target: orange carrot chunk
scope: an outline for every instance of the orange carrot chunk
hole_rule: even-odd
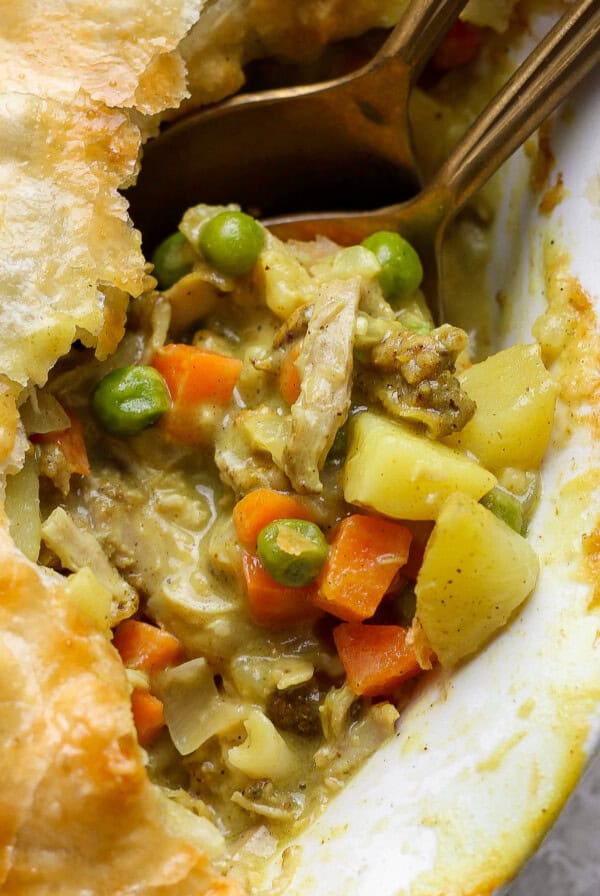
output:
[[[293,587],[281,585],[267,572],[259,558],[244,551],[243,558],[243,572],[250,613],[253,620],[260,625],[276,628],[297,624],[312,619],[317,615],[311,599],[314,594],[315,586]]]
[[[241,360],[184,344],[169,344],[158,350],[153,356],[152,364],[165,379],[172,398],[172,407],[162,418],[160,426],[166,436],[176,443],[195,445],[206,441],[206,428],[216,411],[223,413],[230,401],[243,367]]]
[[[169,344],[158,350],[153,356],[152,365],[161,373],[167,384],[174,403],[174,407],[196,405],[203,402],[226,406],[230,401],[241,372],[243,365],[240,360],[185,344]]]
[[[399,570],[407,562],[412,536],[410,532],[403,524],[391,520],[358,514],[344,518],[339,525],[331,545],[330,555],[318,580],[318,591],[314,599],[316,606],[348,622],[359,622],[372,616]]]
[[[290,405],[294,404],[300,395],[301,389],[301,381],[299,372],[296,365],[301,349],[301,342],[296,342],[285,356],[281,364],[279,376],[279,385],[281,394],[284,400]]]
[[[408,629],[394,625],[364,625],[357,623],[342,623],[333,632],[334,641],[340,658],[346,672],[348,684],[357,695],[382,696],[387,694],[401,682],[422,672],[413,648],[405,643]]]
[[[483,32],[481,28],[468,22],[457,19],[453,24],[434,53],[432,59],[432,65],[438,72],[445,72],[466,65],[475,59],[481,47],[483,39]]]
[[[121,622],[114,632],[113,644],[119,653],[124,665],[129,668],[141,670],[147,674],[181,662],[184,656],[183,648],[179,640],[169,633],[153,625],[136,620],[130,619]]]
[[[163,703],[156,697],[144,690],[135,688],[131,695],[131,702],[133,717],[140,745],[145,746],[151,743],[160,733],[165,724],[163,709]]]
[[[69,409],[67,413],[72,424],[65,430],[35,434],[31,436],[31,441],[37,443],[54,443],[62,453],[70,472],[82,475],[90,475],[89,461],[85,444],[82,425],[77,415]]]
[[[315,516],[301,501],[290,495],[266,488],[259,488],[250,492],[237,503],[233,510],[233,520],[237,535],[241,543],[250,549],[255,550],[258,536],[261,530],[270,523],[279,519],[301,519],[315,522]]]

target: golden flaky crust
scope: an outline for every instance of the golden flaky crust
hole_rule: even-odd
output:
[[[143,112],[159,112],[168,106],[177,104],[185,91],[184,79],[171,81],[166,91],[156,92],[151,83],[188,30],[197,20],[204,0],[129,0],[123,3],[94,0],[0,0],[0,65],[3,92],[27,92],[69,103],[82,92],[93,102],[111,107],[136,108]],[[144,91],[144,102],[140,104],[140,83]]]
[[[177,105],[186,94],[185,66],[176,48],[199,14],[204,0],[43,0],[0,0],[0,447],[0,470],[15,462],[16,407],[22,388],[44,383],[52,366],[77,337],[104,358],[120,340],[129,295],[139,295],[149,283],[138,235],[128,220],[126,202],[118,191],[134,179],[143,136],[144,117]],[[31,565],[12,544],[3,514],[0,523],[0,891],[4,894],[85,894],[104,896],[135,894],[240,896],[240,887],[213,874],[197,837],[188,843],[178,834],[164,794],[149,782],[133,725],[127,680],[115,649],[71,609],[61,587]]]
[[[204,0],[128,0],[124,3],[111,0],[0,0],[0,286],[0,372],[4,390],[16,397],[20,387],[44,383],[52,366],[77,337],[104,356],[114,349],[121,335],[128,295],[138,295],[149,285],[138,235],[128,220],[126,200],[117,192],[135,178],[146,117],[178,105],[186,95],[185,65],[176,48],[200,14]],[[0,469],[5,468],[15,440],[15,419],[3,415],[0,421]]]
[[[3,894],[103,894],[163,894],[187,896],[216,892],[226,896],[240,896],[238,885],[213,876],[202,853],[168,831],[162,793],[147,779],[131,718],[126,677],[116,651],[69,607],[61,586],[46,582],[38,570],[23,557],[0,528],[0,727],[2,731],[0,757],[0,889]]]

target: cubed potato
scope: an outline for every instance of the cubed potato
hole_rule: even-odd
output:
[[[254,779],[269,778],[278,782],[284,781],[296,772],[298,763],[292,750],[270,720],[259,709],[253,709],[244,722],[247,734],[246,740],[240,745],[229,749],[227,756],[229,764]]]
[[[285,319],[299,307],[313,300],[315,288],[313,278],[297,259],[286,249],[285,244],[275,238],[271,234],[267,234],[265,246],[258,259],[258,267],[263,279],[263,285],[266,305],[280,318]]]
[[[434,520],[447,496],[456,491],[464,492],[477,500],[494,487],[496,480],[494,476],[469,457],[416,433],[407,427],[370,412],[364,412],[356,417],[352,426],[348,456],[344,470],[344,498],[350,503],[370,508],[393,518],[413,520]]]
[[[530,471],[538,468],[548,445],[552,427],[557,391],[557,386],[542,363],[539,345],[517,345],[496,354],[465,371],[458,377],[467,394],[478,404],[472,419],[461,432],[449,436],[445,441],[450,446],[473,454],[482,465],[496,473],[508,466]]]
[[[448,498],[441,510],[427,545],[415,588],[417,600],[416,612],[431,646],[443,666],[451,666],[476,651],[505,624],[513,612],[534,589],[539,569],[537,556],[527,541],[475,500],[463,494],[455,493]]]

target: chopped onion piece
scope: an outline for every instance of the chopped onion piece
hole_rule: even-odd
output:
[[[175,747],[181,755],[188,755],[196,750],[210,738],[228,731],[240,721],[244,713],[243,707],[237,706],[219,695],[214,680],[213,675],[205,659],[197,658],[166,670],[157,678],[157,691],[163,702],[165,720]]]
[[[37,461],[33,453],[28,453],[22,469],[14,475],[8,476],[6,482],[5,510],[9,520],[10,533],[16,545],[23,553],[29,559],[35,562],[38,558],[41,539],[41,522],[39,506],[39,477]]]
[[[33,389],[28,399],[22,406],[20,412],[24,427],[27,434],[39,434],[51,432],[61,432],[71,427],[71,420],[62,406],[51,393]]]

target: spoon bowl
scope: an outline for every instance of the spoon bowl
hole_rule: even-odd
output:
[[[128,193],[133,221],[142,230],[146,249],[151,249],[170,230],[175,228],[184,210],[194,203],[220,204],[236,202],[259,217],[314,211],[371,209],[407,199],[419,191],[420,177],[413,153],[408,122],[408,101],[412,85],[467,0],[414,0],[372,61],[352,74],[326,82],[241,95],[200,112],[181,118],[148,144],[137,185]]]
[[[139,181],[129,195],[133,222],[142,230],[146,252],[177,225],[184,209],[198,202],[215,204],[236,202],[258,216],[279,238],[308,240],[322,234],[345,246],[356,243],[377,230],[397,231],[414,244],[421,255],[425,272],[424,290],[437,321],[445,320],[442,244],[447,227],[455,215],[600,60],[600,8],[597,0],[582,0],[562,16],[465,133],[431,182],[415,196],[418,174],[412,153],[406,116],[407,100],[414,78],[464,2],[460,0],[415,0],[371,63],[352,76],[321,84],[243,96],[182,120],[148,145]],[[376,208],[381,197],[388,199],[383,207]],[[395,189],[399,201],[389,202]]]

